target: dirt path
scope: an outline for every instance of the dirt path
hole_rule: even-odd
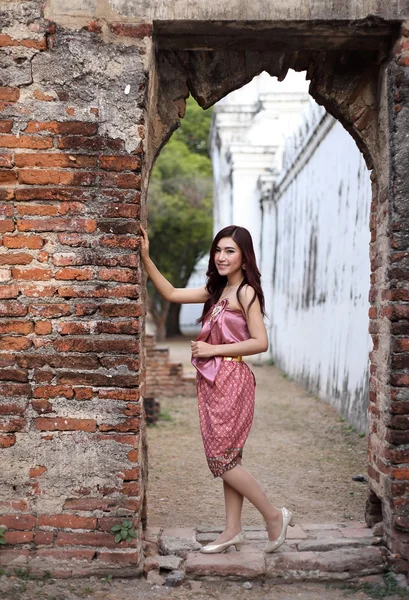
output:
[[[256,409],[253,426],[244,451],[244,463],[260,482],[274,503],[290,507],[299,523],[315,523],[345,521],[350,519],[362,521],[367,489],[366,484],[351,481],[352,476],[366,473],[366,459],[367,441],[340,419],[334,409],[305,391],[301,386],[289,380],[273,366],[251,366],[257,379]],[[190,526],[223,524],[224,510],[221,479],[213,479],[204,456],[198,421],[196,398],[175,397],[170,399],[161,399],[161,411],[167,419],[148,429],[149,458],[148,519],[151,526]],[[170,344],[172,358],[189,362],[189,340],[182,344],[178,341]],[[259,513],[248,503],[244,504],[244,524],[251,525],[261,524]]]

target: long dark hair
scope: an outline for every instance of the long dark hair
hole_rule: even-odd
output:
[[[240,291],[246,283],[254,289],[254,296],[249,304],[248,309],[254,302],[257,296],[258,298],[263,316],[265,315],[265,306],[264,295],[261,286],[261,275],[257,267],[253,244],[250,232],[246,228],[238,226],[232,225],[219,231],[212,242],[207,272],[206,290],[210,293],[210,297],[204,305],[203,311],[201,317],[196,321],[199,323],[203,322],[206,315],[212,306],[218,301],[227,282],[227,277],[219,274],[216,267],[214,258],[217,246],[222,238],[228,237],[233,239],[240,249],[242,253],[242,259],[246,269],[243,269],[243,280],[236,293],[237,300],[244,312],[244,308],[239,296]]]

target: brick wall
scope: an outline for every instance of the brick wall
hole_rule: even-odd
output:
[[[183,371],[183,364],[169,360],[169,349],[165,346],[157,346],[155,340],[154,336],[145,335],[146,361],[146,397],[153,397],[159,399],[162,397],[170,397],[178,395],[185,396],[196,396],[196,379],[195,374],[191,375],[185,375]]]
[[[3,475],[0,484],[0,525],[8,527],[0,555],[0,565],[29,566],[34,573],[49,569],[57,576],[109,572],[136,573],[140,564],[140,532],[141,528],[143,428],[140,382],[140,358],[142,321],[141,272],[137,253],[143,152],[144,114],[140,107],[144,95],[145,77],[138,48],[106,45],[88,31],[74,33],[57,30],[43,20],[37,3],[25,4],[25,12],[10,2],[2,14],[4,27],[20,23],[18,40],[1,34],[3,66],[0,76],[0,468]],[[139,536],[134,541],[115,543],[110,527],[130,517]],[[130,81],[131,92],[123,94]]]
[[[368,456],[371,492],[367,509],[367,520],[383,520],[385,540],[399,562],[399,557],[409,560],[409,336],[409,293],[408,284],[409,262],[408,209],[409,187],[408,169],[409,101],[409,29],[403,25],[402,36],[395,46],[392,60],[388,68],[385,81],[388,91],[389,147],[390,180],[375,179],[379,192],[372,205],[371,232],[371,257],[372,267],[370,301],[370,329],[373,339],[373,351],[371,355],[370,401],[371,426]]]

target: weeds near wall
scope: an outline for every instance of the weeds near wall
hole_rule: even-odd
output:
[[[122,541],[130,541],[138,536],[133,528],[132,521],[124,521],[120,524],[118,524],[111,527],[111,532],[116,534],[115,537],[115,543],[119,543]]]

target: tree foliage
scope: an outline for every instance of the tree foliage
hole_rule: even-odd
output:
[[[151,257],[163,275],[176,287],[185,287],[197,262],[208,250],[212,237],[212,172],[211,163],[207,150],[211,119],[211,110],[203,111],[192,98],[188,98],[187,109],[181,128],[176,131],[157,159],[151,178],[148,195],[148,222]],[[166,322],[171,305],[158,295],[153,286],[149,285],[150,308],[158,330],[158,339],[164,339]],[[171,314],[178,316],[178,310]]]

